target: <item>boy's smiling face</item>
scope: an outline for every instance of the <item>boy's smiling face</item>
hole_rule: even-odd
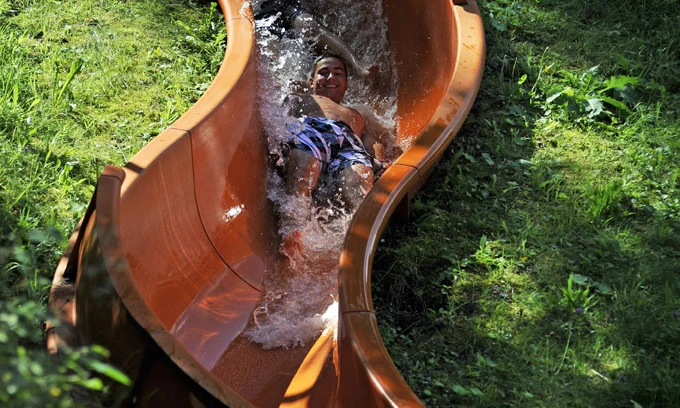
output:
[[[327,97],[337,103],[341,102],[348,87],[347,74],[345,64],[340,59],[333,57],[328,57],[321,60],[316,64],[316,68],[313,76],[310,80],[310,85],[314,94]]]

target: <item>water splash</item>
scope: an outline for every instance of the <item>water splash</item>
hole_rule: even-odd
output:
[[[338,308],[337,297],[338,260],[351,215],[333,194],[312,206],[308,198],[287,195],[284,181],[274,170],[268,174],[268,197],[274,204],[280,217],[279,232],[283,237],[294,230],[300,230],[304,252],[283,260],[264,278],[265,291],[261,305],[254,311],[251,323],[244,333],[250,341],[261,343],[263,348],[300,346],[315,339],[325,329],[334,327],[337,323]],[[394,62],[389,50],[381,0],[310,0],[302,3],[321,23],[347,42],[365,66],[378,64],[381,87],[376,87],[374,82],[350,74],[348,91],[343,104],[358,110],[366,121],[364,138],[372,136],[380,138],[386,146],[387,152],[397,152],[399,148],[396,144],[396,75],[393,71]],[[280,148],[287,140],[289,127],[295,125],[299,120],[289,114],[288,98],[298,81],[306,81],[315,56],[310,42],[298,33],[289,32],[280,37],[274,35],[273,25],[278,16],[256,21],[256,39],[258,47],[258,91],[259,111],[272,156],[277,158],[277,165],[284,164]],[[252,0],[252,7],[257,8],[263,0]],[[396,158],[393,153],[387,159]]]

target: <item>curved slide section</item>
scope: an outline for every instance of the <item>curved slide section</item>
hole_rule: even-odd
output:
[[[337,345],[331,332],[323,332],[315,343],[303,347],[265,350],[240,336],[262,296],[263,275],[279,258],[275,214],[266,193],[267,147],[257,110],[255,48],[252,15],[241,0],[221,0],[229,42],[222,67],[205,95],[174,124],[145,147],[122,168],[106,166],[89,207],[55,272],[49,306],[58,311],[62,325],[48,328],[48,346],[55,354],[61,345],[100,344],[111,350],[111,362],[121,367],[133,381],[132,389],[114,389],[110,400],[130,405],[155,407],[388,406],[422,406],[393,365],[378,333],[370,292],[371,261],[380,235],[395,212],[407,213],[408,201],[427,179],[429,173],[462,124],[474,101],[481,79],[484,56],[483,29],[475,1],[435,0],[424,6],[421,0],[383,0],[391,50],[395,57],[398,79],[398,142],[410,146],[380,178],[352,220],[340,259],[340,315]]]

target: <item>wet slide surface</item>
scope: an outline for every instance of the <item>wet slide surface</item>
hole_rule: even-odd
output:
[[[467,116],[480,84],[484,56],[483,27],[474,1],[435,0],[423,7],[421,0],[382,0],[389,50],[394,59],[396,98],[396,143],[404,149],[376,183],[352,219],[340,248],[340,258],[315,256],[311,270],[337,268],[338,301],[337,338],[331,328],[301,346],[265,348],[243,336],[263,298],[265,277],[286,263],[278,251],[277,213],[268,195],[269,151],[256,96],[258,67],[252,12],[239,0],[221,0],[229,41],[223,64],[212,85],[198,103],[121,168],[105,167],[92,200],[57,268],[49,303],[58,312],[63,325],[48,329],[48,348],[57,353],[60,344],[101,344],[111,350],[111,362],[123,368],[134,382],[132,389],[115,388],[111,398],[138,406],[190,407],[209,406],[421,406],[420,402],[397,371],[380,339],[370,293],[371,263],[380,235],[394,214],[407,214],[409,199],[418,191]],[[298,268],[286,269],[293,275]]]

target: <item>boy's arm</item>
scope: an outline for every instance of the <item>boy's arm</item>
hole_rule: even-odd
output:
[[[360,124],[361,133],[357,133],[362,140],[364,144],[365,149],[370,155],[376,159],[381,162],[385,162],[385,152],[384,145],[373,132],[364,133],[365,125],[365,121],[362,115],[357,111],[353,109],[353,112],[355,116],[356,123]]]
[[[374,152],[374,158],[381,162],[385,162],[385,153],[384,146],[381,142],[377,141],[376,142],[372,144],[372,145]]]
[[[369,67],[364,67],[357,56],[344,41],[334,34],[327,28],[319,23],[313,15],[307,12],[303,12],[297,16],[292,22],[293,27],[300,31],[309,37],[316,40],[317,53],[322,53],[328,50],[343,57],[352,70],[360,76],[367,79],[373,77],[378,73],[379,65],[373,65]]]
[[[302,113],[302,104],[301,95],[292,94],[287,97],[286,98],[285,102],[288,106],[288,116],[295,117],[300,117]]]
[[[385,149],[384,144],[375,136],[370,132],[363,138],[364,146],[369,154],[376,159],[381,162],[385,162]]]
[[[363,140],[365,127],[365,121],[362,115],[355,109],[351,108],[352,113],[354,118],[353,123],[354,121],[354,126],[352,126],[353,131],[354,131],[359,138]]]

